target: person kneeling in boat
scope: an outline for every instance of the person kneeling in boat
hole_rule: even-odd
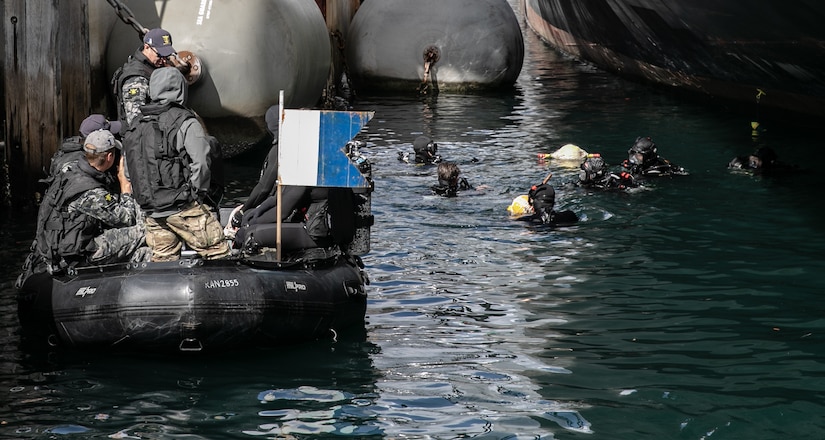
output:
[[[175,261],[180,259],[183,243],[205,259],[218,259],[230,255],[230,248],[225,239],[222,227],[211,207],[204,203],[209,193],[211,181],[211,145],[203,127],[193,112],[184,106],[187,85],[181,72],[173,67],[162,67],[152,72],[149,84],[150,104],[141,107],[141,116],[134,120],[124,136],[123,147],[134,196],[146,214],[146,242],[152,250],[152,262]]]
[[[572,210],[555,211],[555,190],[548,182],[551,176],[549,175],[539,184],[533,185],[526,196],[524,195],[515,198],[512,204],[508,207],[508,211],[515,220],[536,222],[554,226],[560,226],[573,224],[578,222],[578,217]]]
[[[682,175],[688,175],[687,171],[682,167],[672,163],[658,155],[656,146],[650,137],[637,137],[634,143],[628,151],[628,159],[623,162],[622,166],[636,179],[647,177]]]
[[[437,172],[438,176],[438,184],[431,187],[433,194],[448,197],[456,197],[459,191],[471,190],[475,188],[468,182],[466,178],[460,176],[461,171],[457,164],[453,162],[442,162],[438,164]]]
[[[102,129],[109,130],[118,140],[122,126],[120,122],[116,121],[109,121],[103,114],[92,114],[83,120],[79,128],[79,135],[64,138],[60,146],[51,159],[48,176],[39,181],[48,185],[69,165],[84,156],[84,142],[87,136],[94,131]]]
[[[414,140],[413,145],[414,154],[411,161],[410,153],[398,152],[398,160],[409,163],[413,161],[416,164],[438,164],[442,160],[441,156],[437,154],[438,146],[432,139],[426,136],[419,136]]]
[[[618,173],[611,172],[608,165],[604,160],[599,153],[588,153],[580,166],[580,170],[578,180],[574,185],[590,189],[613,190],[624,190],[638,187],[639,185],[630,173],[626,171],[622,171]]]
[[[149,252],[145,245],[141,211],[131,194],[131,185],[124,172],[123,160],[119,152],[122,147],[110,131],[101,129],[92,132],[84,140],[84,157],[66,165],[55,176],[46,192],[38,212],[37,233],[34,249],[51,274],[57,274],[70,267],[74,267],[132,261],[146,261]],[[118,162],[117,183],[109,171]]]

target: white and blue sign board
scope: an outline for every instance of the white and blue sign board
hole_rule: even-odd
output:
[[[366,123],[374,116],[374,112],[361,112],[283,109],[281,118],[279,132],[279,180],[281,185],[366,188],[370,185],[353,162],[347,156],[344,149],[348,141],[352,140]]]

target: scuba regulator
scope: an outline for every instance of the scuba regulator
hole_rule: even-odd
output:
[[[592,184],[604,178],[608,168],[607,164],[601,157],[600,153],[592,153],[587,155],[584,161],[580,166],[579,179],[582,184]]]

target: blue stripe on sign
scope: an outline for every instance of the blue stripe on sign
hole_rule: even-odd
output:
[[[344,149],[348,141],[354,138],[360,130],[372,116],[372,112],[356,112],[322,111],[320,120],[319,137],[317,186],[334,187],[368,187],[368,182],[346,155]]]
[[[368,187],[368,182],[346,155],[344,149],[348,141],[354,138],[360,130],[373,116],[374,112],[354,112],[303,110],[284,110],[284,116],[279,133],[279,181],[284,185],[343,187]]]

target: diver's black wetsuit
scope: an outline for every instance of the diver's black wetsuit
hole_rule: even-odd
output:
[[[572,210],[558,211],[554,211],[555,197],[555,191],[553,187],[545,183],[533,186],[528,193],[529,198],[535,214],[519,217],[518,220],[545,224],[553,226],[561,226],[573,224],[578,222],[578,217]]]
[[[474,189],[472,185],[466,180],[468,179],[462,177],[458,179],[458,183],[452,184],[439,178],[438,184],[431,187],[433,194],[448,197],[455,197],[459,191]]]
[[[655,143],[648,137],[638,137],[634,143],[628,151],[629,158],[621,164],[636,180],[646,177],[650,177],[680,175],[688,175],[687,171],[682,167],[672,163],[658,155]]]
[[[587,156],[580,166],[579,181],[572,183],[576,186],[592,189],[607,190],[623,190],[638,187],[638,182],[634,179],[633,175],[626,171],[622,171],[618,173],[614,173],[610,171],[607,163],[601,158],[600,154],[596,153]]]
[[[751,171],[755,174],[768,174],[773,171],[782,167],[775,152],[770,147],[760,147],[750,155],[746,156],[738,156],[732,159],[728,165],[728,169],[739,169]]]
[[[440,163],[442,159],[440,155],[437,154],[437,144],[430,138],[426,136],[419,136],[413,141],[414,159],[415,164],[436,164]],[[399,161],[410,162],[410,155],[407,153],[399,152],[398,157]]]

